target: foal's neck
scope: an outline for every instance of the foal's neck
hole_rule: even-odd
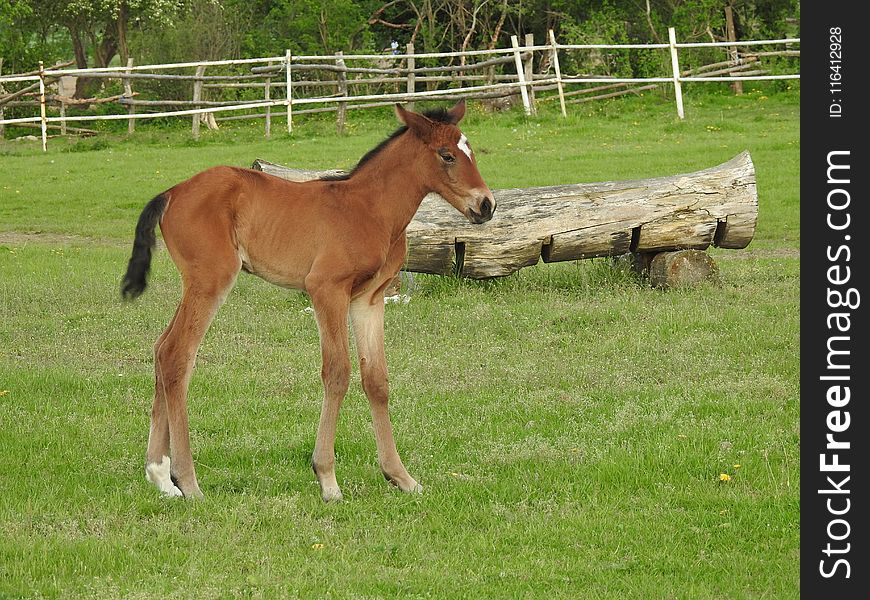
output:
[[[352,185],[358,185],[366,190],[366,197],[364,201],[389,227],[393,238],[398,237],[409,224],[425,196],[433,191],[424,179],[423,171],[419,164],[427,147],[408,130],[389,142],[378,154],[370,159],[356,171],[348,181]]]

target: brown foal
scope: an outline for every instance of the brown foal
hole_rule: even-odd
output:
[[[405,492],[419,492],[423,489],[407,472],[397,452],[388,411],[388,381],[384,347],[384,291],[404,262],[406,251],[405,230],[426,194],[437,193],[474,223],[488,222],[496,208],[494,198],[478,171],[473,151],[457,125],[465,113],[464,101],[450,109],[418,114],[396,106],[396,114],[403,125],[380,145],[368,153],[348,175],[298,183],[244,168],[219,167],[206,170],[158,195],[146,205],[138,221],[132,255],[122,286],[123,297],[135,298],[145,290],[158,222],[165,244],[183,279],[183,294],[174,316],[155,344],[155,390],[146,460],[146,477],[166,495],[202,498],[191,453],[186,399],[197,350],[215,314],[243,269],[277,285],[306,291],[314,307],[321,343],[324,396],[312,461],[324,501],[342,499],[335,473],[334,444],[339,408],[349,386],[350,366],[348,320],[350,314],[364,390],[370,404],[380,466],[386,478]]]

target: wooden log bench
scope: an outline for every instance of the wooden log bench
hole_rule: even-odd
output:
[[[745,248],[754,236],[758,210],[755,170],[749,153],[744,151],[729,161],[714,167],[686,174],[646,179],[575,184],[529,188],[492,190],[498,207],[492,220],[482,225],[473,225],[434,193],[426,197],[407,229],[408,253],[406,271],[447,275],[457,274],[476,279],[504,276],[541,261],[554,262],[633,253],[639,257],[636,263],[649,267],[655,254],[686,250],[704,250],[711,246],[736,249]],[[252,168],[290,180],[303,181],[338,172],[294,169],[257,159]],[[685,253],[679,261],[671,260],[654,272],[673,272],[675,264],[700,263]]]

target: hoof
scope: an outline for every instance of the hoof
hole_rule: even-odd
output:
[[[405,493],[414,494],[421,494],[424,488],[406,473],[403,477],[392,477],[382,470],[385,479]]]
[[[403,492],[407,494],[423,494],[423,486],[418,483],[413,482],[413,484],[406,487],[404,486],[396,486]]]
[[[333,489],[323,489],[321,492],[322,500],[327,503],[338,502],[343,501],[343,496],[339,488],[335,488]]]
[[[162,498],[168,498],[179,497],[184,498],[184,494],[180,489],[173,485],[168,489],[162,489],[161,487],[160,493]]]
[[[186,500],[196,500],[194,501],[202,500],[206,497],[204,495],[198,488],[188,493],[182,492],[183,496]]]
[[[180,489],[175,484],[172,479],[170,472],[170,458],[167,456],[163,456],[161,463],[148,463],[145,468],[146,474],[146,479],[153,484],[160,490],[161,496],[169,498],[174,497],[183,497],[184,495]]]

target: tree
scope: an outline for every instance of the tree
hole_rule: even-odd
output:
[[[141,43],[136,57],[162,53],[166,62],[190,58],[231,58],[233,54],[250,57],[282,55],[287,47],[295,53],[322,54],[338,51],[383,51],[394,39],[400,47],[412,41],[420,51],[439,51],[482,48],[509,45],[509,36],[533,33],[539,43],[544,41],[550,28],[562,39],[643,43],[667,40],[667,27],[676,27],[680,40],[706,40],[724,37],[724,6],[732,5],[738,38],[756,38],[786,33],[799,36],[800,0],[0,0],[0,47],[7,64],[33,57],[47,61],[74,56],[79,67],[107,67],[118,55],[123,63],[128,57],[128,33]],[[612,68],[617,73],[626,69],[624,56]],[[631,69],[645,70],[631,54]],[[165,46],[159,40],[174,42]]]
[[[369,0],[280,0],[262,1],[253,3],[252,21],[246,35],[243,53],[247,55],[282,55],[288,47],[295,53],[315,54],[322,53],[330,54],[336,51],[372,50],[367,21]]]
[[[5,4],[16,5],[19,13],[25,15],[24,21],[32,31],[43,31],[43,38],[61,31],[67,31],[77,68],[107,67],[120,52],[123,61],[127,59],[127,32],[130,21],[168,23],[183,3],[173,0],[26,0],[11,3],[6,0]],[[77,84],[76,97],[88,97],[99,84],[97,80],[81,78]]]
[[[4,72],[11,72],[22,71],[26,69],[31,48],[28,39],[32,35],[25,24],[33,11],[28,3],[17,2],[12,0],[0,0],[0,56],[4,61]]]

